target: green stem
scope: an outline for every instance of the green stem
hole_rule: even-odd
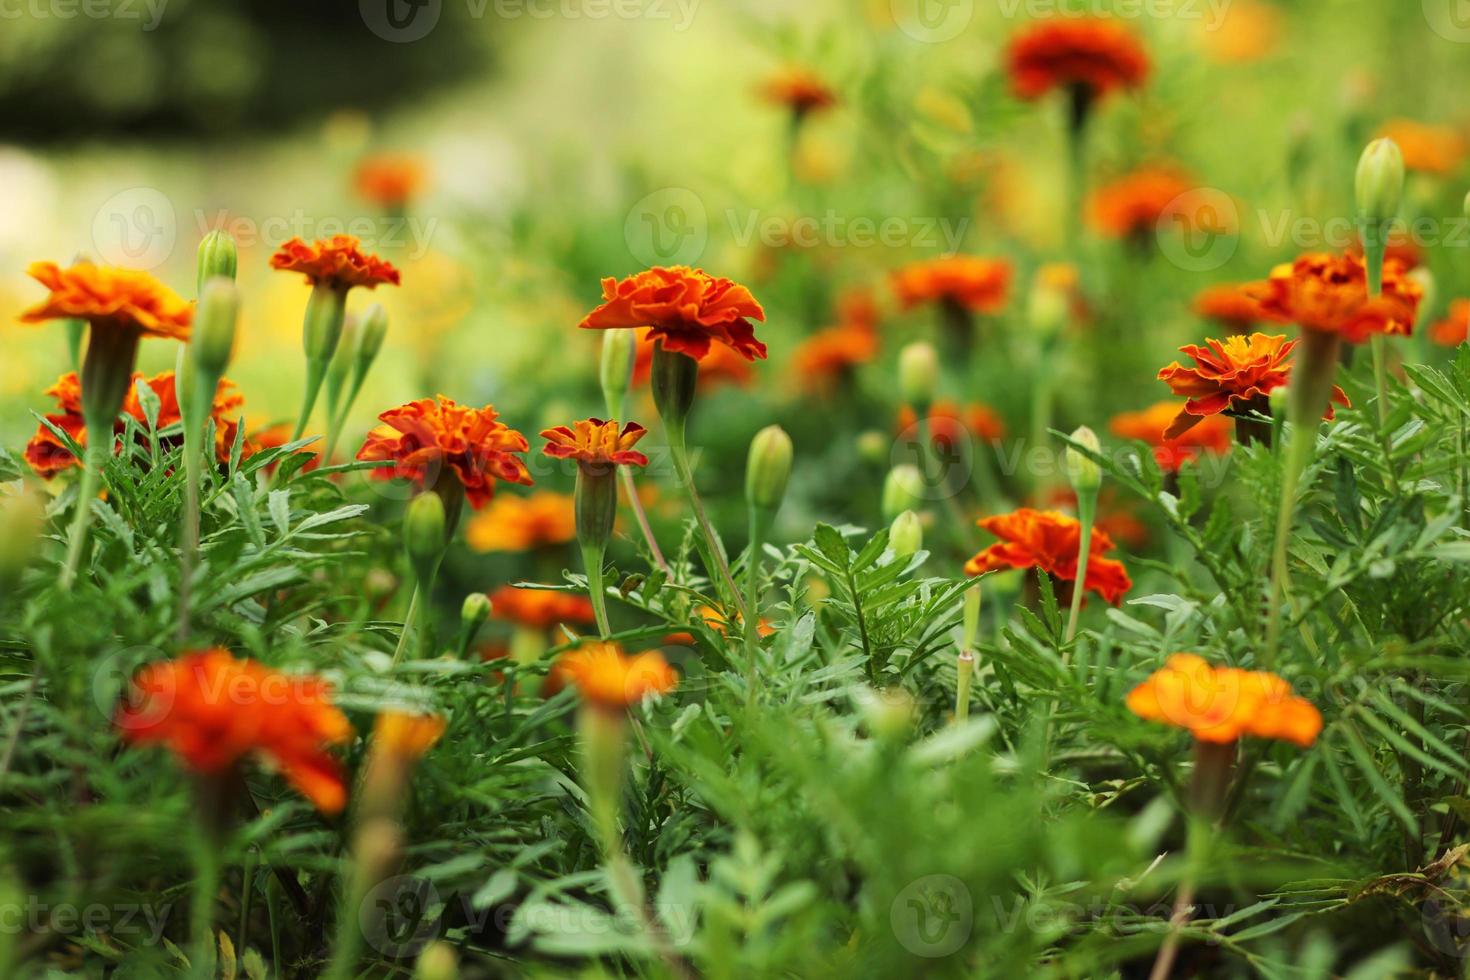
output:
[[[596,624],[601,638],[606,639],[612,635],[606,604],[606,592],[603,580],[603,562],[605,554],[604,548],[591,544],[584,544],[581,549],[588,586],[589,595],[594,611]]]
[[[60,579],[60,586],[65,591],[70,590],[79,568],[90,521],[93,504],[100,488],[102,466],[108,457],[105,449],[99,450],[89,432],[88,445],[84,453],[83,472],[79,482],[76,509],[68,534],[68,543],[65,562]]]
[[[975,658],[971,651],[962,650],[957,657],[957,679],[955,717],[957,723],[963,723],[967,720],[969,715],[970,699]]]
[[[704,557],[712,573],[718,574],[718,580],[726,590],[732,604],[738,609],[741,603],[741,593],[732,576],[725,554],[707,516],[693,478],[693,473],[687,455],[683,433],[670,425],[669,430],[671,453],[678,478],[683,484],[704,540]],[[748,610],[741,610],[742,616],[749,622]]]
[[[190,628],[192,579],[198,558],[200,526],[200,482],[202,478],[202,467],[198,435],[191,426],[186,426],[184,434],[185,488],[184,522],[181,532],[180,576],[177,639],[181,644],[188,639]]]
[[[311,417],[329,366],[329,360],[315,359],[308,358],[307,363],[306,383],[302,407],[291,441],[299,440],[303,435]]]
[[[1081,529],[1076,571],[1065,638],[1065,643],[1070,644],[1075,638],[1078,626],[1080,611],[1085,591],[1086,575],[1090,557],[1090,547],[1094,529],[1097,489],[1095,487],[1078,490],[1078,512]]]
[[[641,501],[638,496],[636,482],[630,467],[619,467],[621,477],[632,513],[645,541],[658,567],[672,580],[673,575],[672,571],[663,554],[655,537]]]
[[[746,573],[746,616],[743,633],[747,664],[747,707],[754,707],[759,674],[758,668],[759,654],[759,613],[760,579],[764,538],[767,522],[753,505],[749,510],[749,548]]]
[[[412,628],[420,601],[420,586],[417,582],[412,593],[407,611],[405,615],[401,632],[392,657],[392,665],[396,666],[400,662],[407,645],[407,641]]]
[[[1267,617],[1267,637],[1261,663],[1264,670],[1272,667],[1279,646],[1282,610],[1285,603],[1288,574],[1288,546],[1293,520],[1296,496],[1302,472],[1315,441],[1316,425],[1294,422],[1285,460],[1275,533]]]
[[[213,926],[213,913],[220,870],[217,849],[204,839],[202,834],[196,834],[195,855],[196,879],[192,895],[190,924],[192,945],[190,958],[192,975],[205,980],[214,975],[215,941]]]

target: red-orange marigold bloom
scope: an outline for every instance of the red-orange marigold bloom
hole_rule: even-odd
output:
[[[617,422],[590,418],[575,422],[572,427],[558,426],[544,430],[539,434],[548,441],[543,450],[545,455],[555,458],[576,460],[579,465],[595,472],[607,472],[617,465],[646,466],[649,461],[647,456],[633,448],[646,434],[646,428],[630,421],[620,431]]]
[[[1430,337],[1436,343],[1447,346],[1457,346],[1465,342],[1470,331],[1470,300],[1458,299],[1451,302],[1446,318],[1434,324],[1431,329]]]
[[[650,694],[663,694],[675,689],[679,677],[658,650],[650,651],[631,656],[626,655],[617,644],[595,640],[565,654],[559,659],[553,671],[563,682],[568,681],[576,686],[585,703],[604,710],[620,711],[637,704]]]
[[[813,111],[831,108],[837,104],[837,95],[818,75],[808,69],[797,67],[789,67],[773,75],[763,83],[759,92],[766,100],[789,108],[798,115],[805,115]]]
[[[400,285],[400,273],[392,264],[371,254],[361,251],[359,239],[353,235],[340,234],[309,244],[298,237],[285,242],[271,258],[270,264],[273,269],[304,274],[312,285],[324,284],[342,290],[360,286],[371,289],[381,284]]]
[[[190,338],[194,307],[146,272],[95,265],[82,260],[65,269],[52,262],[36,262],[28,267],[27,273],[51,291],[43,302],[21,314],[21,321],[34,323],[53,319],[76,318],[87,320],[94,329],[119,329],[136,330],[143,336],[186,341]]]
[[[126,415],[134,419],[146,431],[146,415],[137,391],[137,384],[141,381],[147,384],[160,402],[155,424],[159,432],[182,422],[173,372],[167,371],[147,379],[140,373],[134,373],[114,429],[119,438],[126,428],[121,416]],[[56,399],[59,411],[45,415],[46,420],[69,436],[79,445],[86,446],[86,427],[83,419],[80,380],[73,371],[61,377],[45,394]],[[244,401],[230,381],[223,379],[218,384],[211,414],[215,427],[215,450],[217,461],[229,462],[239,425],[237,413]],[[26,446],[25,459],[42,479],[49,479],[79,462],[62,441],[43,424]],[[180,434],[161,439],[162,448],[169,450],[181,444],[183,438]],[[249,455],[248,448],[242,454]]]
[[[871,362],[878,352],[878,340],[874,331],[865,327],[841,325],[824,329],[810,336],[799,345],[793,355],[793,369],[804,379],[819,389],[828,389],[862,365]]]
[[[1117,238],[1134,237],[1154,234],[1162,219],[1176,217],[1190,228],[1196,227],[1204,211],[1196,207],[1192,196],[1199,186],[1176,171],[1164,168],[1150,168],[1133,172],[1099,188],[1090,196],[1089,215],[1091,223],[1100,233]],[[1222,233],[1232,232],[1233,228],[1220,227],[1209,229]]]
[[[593,605],[586,596],[552,590],[523,588],[508,585],[498,588],[490,595],[493,618],[531,628],[548,629],[561,623],[588,624],[595,621]]]
[[[942,399],[934,402],[930,409],[928,420],[931,441],[945,453],[949,452],[945,447],[953,447],[973,439],[994,444],[1004,438],[1006,431],[1004,420],[991,408],[978,402],[962,405],[950,400]],[[918,415],[910,405],[900,407],[896,428],[900,436],[917,428]]]
[[[700,362],[698,381],[701,390],[707,390],[718,384],[727,383],[743,387],[749,385],[753,379],[754,373],[751,362],[726,344],[712,345],[708,353]],[[631,384],[636,387],[646,384],[650,380],[655,343],[649,329],[640,329],[638,335]]]
[[[1014,93],[1021,99],[1037,99],[1055,88],[1078,87],[1085,89],[1089,97],[1104,95],[1116,89],[1133,89],[1141,86],[1148,76],[1150,65],[1146,52],[1133,34],[1115,22],[1098,18],[1074,19],[1057,18],[1038,23],[1018,33],[1012,38],[1007,55],[1008,72]]]
[[[373,747],[375,752],[382,752],[403,763],[415,763],[437,743],[447,728],[444,717],[432,714],[420,714],[395,711],[387,711],[378,715],[374,725]]]
[[[1289,358],[1297,343],[1282,335],[1236,334],[1223,340],[1207,339],[1206,346],[1186,345],[1179,350],[1195,362],[1195,367],[1185,367],[1177,360],[1159,371],[1158,379],[1165,382],[1174,394],[1188,399],[1162,436],[1167,439],[1177,439],[1202,419],[1219,413],[1256,411],[1269,415],[1267,401],[1272,391],[1287,384],[1290,376]],[[1342,388],[1333,385],[1331,400],[1346,407],[1350,404]],[[1329,403],[1325,417],[1331,420],[1334,411]]]
[[[450,470],[463,486],[470,505],[477,510],[491,501],[496,480],[525,485],[533,483],[525,462],[517,454],[528,452],[529,444],[522,434],[500,422],[493,406],[477,409],[461,406],[440,394],[436,399],[420,399],[382,413],[378,419],[385,424],[370,432],[356,459],[368,461],[393,460],[397,465],[372,470],[375,479],[404,478],[428,490]]]
[[[574,539],[576,530],[574,500],[572,496],[550,491],[539,491],[524,497],[507,493],[496,495],[489,505],[473,517],[466,526],[466,542],[472,550],[483,552],[523,552],[540,547],[564,544]]]
[[[1002,540],[979,552],[966,563],[964,572],[971,576],[1006,568],[1036,568],[1062,580],[1075,582],[1081,534],[1080,521],[1059,512],[1021,508],[1008,514],[982,518],[977,524]],[[1091,539],[1085,589],[1096,592],[1115,606],[1133,583],[1121,561],[1104,556],[1115,547],[1107,533],[1095,529]]]
[[[1304,748],[1312,746],[1322,728],[1322,718],[1317,708],[1305,699],[1292,694],[1290,685],[1274,673],[1250,671],[1229,667],[1214,667],[1195,653],[1176,653],[1167,658],[1166,665],[1129,693],[1125,703],[1133,713],[1146,720],[1162,722],[1188,730],[1199,741],[1221,744],[1232,743],[1246,735],[1289,741]]]
[[[713,277],[701,270],[678,266],[652,268],[621,280],[606,277],[602,282],[604,302],[584,318],[579,326],[585,329],[650,328],[650,336],[667,351],[682,353],[702,361],[715,341],[728,346],[748,360],[766,358],[766,346],[756,339],[751,321],[765,321],[765,312],[746,287],[727,279]]]
[[[972,312],[991,314],[1001,311],[1007,303],[1012,276],[1012,266],[1004,260],[967,256],[954,256],[912,263],[894,272],[891,278],[892,286],[901,306],[906,309],[931,302],[948,302]]]
[[[1193,304],[1194,312],[1202,317],[1215,321],[1234,333],[1244,333],[1258,323],[1274,319],[1262,307],[1259,300],[1239,284],[1227,284],[1208,287],[1196,294]]]
[[[1196,458],[1204,451],[1223,455],[1230,449],[1233,423],[1222,415],[1211,415],[1205,418],[1189,416],[1192,420],[1190,427],[1177,436],[1171,436],[1167,430],[1183,412],[1183,405],[1167,399],[1138,412],[1119,413],[1110,421],[1111,432],[1123,438],[1140,440],[1150,446],[1160,469],[1166,472],[1176,472],[1186,461]]]
[[[130,697],[114,717],[124,739],[135,744],[164,744],[193,771],[214,776],[231,768],[248,755],[259,755],[278,768],[287,781],[326,814],[340,813],[346,803],[346,785],[340,765],[325,748],[347,741],[353,732],[345,716],[330,703],[331,687],[317,677],[284,675],[251,660],[236,660],[228,651],[216,648],[145,666],[134,678]]]
[[[1374,333],[1408,335],[1412,330],[1423,291],[1419,284],[1406,275],[1401,262],[1385,261],[1381,296],[1369,298],[1365,262],[1357,256],[1310,253],[1274,269],[1267,280],[1246,287],[1269,314],[1295,323],[1302,328],[1338,333],[1346,342],[1361,343]]]
[[[400,208],[422,192],[427,182],[427,170],[421,158],[413,155],[384,153],[368,157],[359,163],[354,176],[355,187],[360,196],[385,208]]]
[[[1407,119],[1397,119],[1384,123],[1377,136],[1393,140],[1402,152],[1406,169],[1442,176],[1453,174],[1460,166],[1466,153],[1466,143],[1461,134],[1451,127],[1430,125]]]

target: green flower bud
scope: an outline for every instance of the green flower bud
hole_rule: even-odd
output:
[[[452,945],[442,941],[436,941],[427,946],[418,957],[413,976],[414,980],[459,980],[458,961]]]
[[[610,329],[603,332],[600,366],[600,383],[610,419],[621,417],[623,401],[629,389],[635,361],[636,339],[633,331],[620,329]]]
[[[360,385],[380,352],[384,343],[389,324],[387,314],[381,304],[373,303],[362,313],[358,322],[354,347],[355,361],[354,383]]]
[[[344,318],[340,339],[327,369],[323,391],[329,420],[336,418],[355,365],[358,327],[355,315],[347,314]]]
[[[490,616],[492,609],[492,604],[487,594],[480,592],[476,592],[468,595],[463,602],[461,612],[461,623],[468,630],[472,631],[478,629]]]
[[[1101,484],[1102,474],[1098,462],[1069,445],[1065,453],[1066,466],[1071,484],[1079,494],[1095,492]],[[1101,447],[1096,435],[1089,427],[1083,426],[1076,429],[1071,436],[1072,441],[1096,454],[1101,454]]]
[[[231,358],[235,336],[239,304],[237,291],[233,280],[221,277],[215,277],[206,281],[203,286],[188,347],[189,353],[200,378],[217,382],[224,372]]]
[[[1420,336],[1420,331],[1430,316],[1430,311],[1434,309],[1437,299],[1437,282],[1432,271],[1427,266],[1419,266],[1408,272],[1407,276],[1419,285],[1422,293],[1422,298],[1419,304],[1417,319],[1414,325],[1414,333]]]
[[[924,477],[917,467],[911,464],[899,464],[891,469],[886,477],[882,493],[881,508],[884,521],[892,521],[903,511],[918,509],[924,497]]]
[[[403,528],[404,544],[412,566],[420,583],[426,583],[433,579],[446,546],[446,517],[444,503],[436,493],[427,492],[416,495],[406,509]]]
[[[651,367],[651,387],[656,407],[674,445],[682,445],[687,418],[696,394],[698,371],[698,361],[682,353],[665,351],[661,343],[656,342]]]
[[[896,517],[890,527],[889,541],[896,558],[908,558],[923,548],[923,527],[918,517],[912,510],[905,510]]]
[[[1283,384],[1272,390],[1268,397],[1269,409],[1273,420],[1280,421],[1285,420],[1289,396],[1289,386]]]
[[[1026,316],[1028,326],[1036,335],[1044,340],[1054,337],[1065,327],[1071,315],[1070,300],[1065,291],[1039,277],[1033,281],[1027,300]]]
[[[898,741],[912,732],[917,712],[913,697],[902,687],[891,687],[880,691],[861,689],[859,705],[868,729],[875,738],[884,741]]]
[[[750,444],[746,477],[746,496],[748,504],[758,510],[774,514],[783,501],[792,467],[793,449],[791,438],[780,426],[770,425],[759,431]]]
[[[898,370],[900,394],[905,403],[914,406],[921,416],[926,414],[934,399],[939,375],[938,357],[934,347],[929,343],[917,342],[906,345],[900,353]]]
[[[45,506],[39,495],[28,489],[17,494],[0,499],[0,589],[7,591],[16,583],[37,553],[41,539],[45,510]]]
[[[1355,180],[1356,201],[1360,216],[1366,221],[1380,223],[1389,221],[1397,215],[1405,182],[1405,165],[1401,150],[1392,139],[1380,138],[1371,142],[1360,157]]]
[[[238,259],[236,243],[230,235],[222,230],[217,229],[208,233],[200,243],[197,253],[197,275],[196,284],[199,295],[202,297],[205,285],[211,278],[222,277],[234,282],[237,273]]]
[[[856,441],[856,447],[859,457],[867,463],[881,463],[888,457],[891,444],[890,438],[882,432],[875,430],[867,430],[859,434]]]

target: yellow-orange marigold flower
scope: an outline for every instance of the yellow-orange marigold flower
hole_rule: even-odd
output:
[[[371,471],[376,479],[407,478],[426,490],[452,472],[464,488],[467,500],[476,511],[491,501],[496,480],[530,486],[532,479],[521,455],[530,449],[523,434],[501,423],[493,406],[471,409],[441,395],[436,399],[421,399],[381,413],[379,420],[385,424],[370,432],[356,459],[368,461],[392,460],[397,465]]]
[[[1165,399],[1141,411],[1120,413],[1110,421],[1110,431],[1123,438],[1140,440],[1149,446],[1160,469],[1166,472],[1177,472],[1186,461],[1196,458],[1204,451],[1222,455],[1230,449],[1233,426],[1230,420],[1218,414],[1203,418],[1189,416],[1194,422],[1179,435],[1170,435],[1171,426],[1184,411],[1183,404]]]
[[[270,259],[271,268],[283,271],[303,273],[312,285],[324,284],[334,288],[344,290],[359,286],[371,289],[381,284],[400,285],[400,273],[392,264],[360,249],[359,239],[353,235],[340,234],[309,244],[298,237],[285,242]]]
[[[446,728],[445,719],[437,715],[409,713],[396,711],[387,711],[378,715],[374,727],[373,743],[375,751],[384,752],[399,760],[410,763],[416,762],[434,746],[442,736]]]
[[[1012,276],[1011,264],[1003,260],[969,256],[954,256],[912,263],[894,272],[890,280],[901,306],[906,310],[925,303],[946,302],[976,313],[996,313],[1003,309],[1007,303]]]
[[[141,373],[134,373],[113,431],[120,437],[127,428],[121,416],[130,416],[145,432],[148,420],[136,387],[141,381],[151,389],[159,402],[156,426],[160,432],[182,422],[173,373],[166,371],[146,380]],[[86,446],[87,436],[83,414],[80,381],[76,372],[61,377],[45,394],[56,399],[58,411],[45,416],[47,422],[64,432],[77,444]],[[215,455],[219,462],[229,462],[239,426],[238,412],[244,401],[230,380],[222,379],[218,384],[211,414],[215,429]],[[42,479],[49,479],[79,462],[63,442],[49,427],[42,424],[25,448],[25,459]],[[183,443],[180,433],[160,439],[162,449],[171,450]],[[241,455],[249,456],[248,444]]]
[[[1233,0],[1229,12],[1214,29],[1208,28],[1200,35],[1206,52],[1215,62],[1240,64],[1259,60],[1272,52],[1280,36],[1281,11],[1272,5],[1254,0]]]
[[[1198,185],[1174,170],[1166,168],[1149,168],[1132,172],[1098,188],[1089,200],[1089,221],[1102,234],[1117,238],[1137,237],[1156,234],[1161,222],[1179,221],[1187,231],[1197,227],[1206,213],[1197,200]],[[1223,234],[1233,232],[1234,228],[1221,225],[1207,230]]]
[[[354,176],[356,191],[365,199],[388,209],[400,208],[422,192],[427,182],[427,169],[422,159],[410,154],[385,153],[367,157],[359,163]]]
[[[1146,52],[1133,34],[1114,21],[1097,18],[1053,18],[1024,29],[1012,38],[1007,55],[1007,66],[1013,90],[1021,99],[1036,99],[1057,88],[1081,88],[1090,99],[1116,90],[1139,88],[1147,78],[1150,67]]]
[[[760,93],[767,101],[787,107],[797,114],[803,116],[814,111],[831,108],[837,104],[837,94],[814,72],[805,68],[792,66],[781,70],[766,80],[760,88]]]
[[[595,472],[607,472],[617,465],[646,466],[649,461],[647,456],[633,448],[646,433],[646,428],[630,421],[620,431],[617,422],[590,418],[575,422],[572,427],[559,426],[543,430],[540,435],[548,441],[542,451],[548,456],[561,459],[573,459],[581,466]]]
[[[932,443],[939,449],[942,458],[949,458],[950,452],[962,444],[974,439],[989,443],[999,442],[1007,433],[1004,421],[991,407],[978,403],[961,404],[947,399],[939,399],[931,406],[927,422]],[[917,412],[907,404],[899,409],[896,431],[901,435],[914,431],[918,422]]]
[[[48,297],[38,305],[22,313],[20,319],[25,322],[40,322],[53,319],[76,318],[87,320],[94,329],[114,329],[133,330],[143,336],[186,341],[190,338],[194,307],[146,272],[95,265],[86,261],[80,261],[65,269],[52,262],[37,262],[28,266],[28,274],[50,290]]]
[[[1430,337],[1436,343],[1447,346],[1457,346],[1465,342],[1470,331],[1470,300],[1458,299],[1451,302],[1446,318],[1434,324],[1431,329]]]
[[[803,379],[819,390],[830,389],[862,365],[871,362],[878,352],[878,340],[875,332],[863,327],[842,325],[824,329],[810,336],[799,345],[793,355],[793,368]]]
[[[1239,284],[1226,284],[1207,287],[1196,294],[1193,303],[1195,313],[1223,326],[1232,333],[1245,333],[1258,323],[1275,319],[1262,308],[1258,299]]]
[[[1431,125],[1408,119],[1394,119],[1384,124],[1378,132],[1379,137],[1391,139],[1397,144],[1402,152],[1406,169],[1442,176],[1453,174],[1463,162],[1466,151],[1466,142],[1460,133],[1451,127]]]
[[[595,621],[593,605],[586,596],[551,590],[522,588],[506,585],[490,594],[493,618],[529,628],[548,629],[561,623],[576,624],[589,624]]]
[[[497,494],[489,505],[473,517],[466,526],[466,542],[473,550],[484,552],[522,552],[541,547],[564,544],[574,539],[576,530],[574,500],[570,495],[540,490],[527,496]]]
[[[1171,654],[1164,666],[1127,695],[1126,705],[1138,717],[1184,728],[1200,741],[1221,744],[1233,743],[1245,735],[1289,741],[1304,748],[1312,745],[1323,727],[1319,709],[1305,699],[1292,694],[1290,685],[1274,673],[1249,671],[1230,667],[1216,668],[1194,653]]]
[[[766,358],[766,346],[756,339],[751,321],[765,321],[764,311],[747,288],[728,279],[713,277],[700,269],[678,266],[652,268],[621,280],[606,278],[602,283],[604,302],[584,318],[579,326],[586,329],[650,328],[650,336],[666,350],[703,360],[715,342],[726,345],[748,360]]]
[[[327,746],[346,742],[353,732],[345,716],[330,703],[331,685],[315,677],[284,675],[251,660],[236,660],[228,651],[219,648],[187,653],[178,659],[147,665],[135,676],[128,701],[116,712],[115,723],[125,740],[138,744],[163,744],[189,768],[204,775],[217,775],[231,768],[248,755],[260,755],[278,768],[287,781],[325,813],[339,813],[346,803],[346,786],[340,765],[327,751]]]
[[[650,651],[631,656],[626,655],[617,644],[595,640],[565,654],[558,660],[554,672],[576,686],[584,703],[606,710],[621,711],[639,703],[650,694],[664,694],[674,689],[678,680],[677,674],[658,651]]]
[[[1422,296],[1422,287],[1406,274],[1401,262],[1385,261],[1381,295],[1369,298],[1365,262],[1357,256],[1310,253],[1274,269],[1267,280],[1246,287],[1269,314],[1295,323],[1302,328],[1338,333],[1347,342],[1360,343],[1376,332],[1404,336],[1411,332]]]
[[[1021,508],[1011,513],[983,518],[977,524],[1001,539],[970,559],[963,570],[970,576],[1005,568],[1025,569],[1034,567],[1064,581],[1075,582],[1081,534],[1081,522],[1062,513]],[[1121,561],[1104,556],[1115,547],[1112,540],[1105,532],[1095,529],[1091,539],[1085,589],[1096,592],[1115,606],[1133,583]]]
[[[1236,334],[1223,340],[1207,339],[1206,346],[1186,345],[1179,350],[1195,362],[1195,367],[1185,367],[1177,360],[1159,371],[1158,379],[1165,382],[1174,394],[1188,398],[1162,436],[1167,439],[1177,439],[1204,418],[1226,412],[1269,414],[1268,398],[1271,392],[1286,385],[1290,377],[1290,356],[1298,342],[1282,335]],[[1331,400],[1345,407],[1350,404],[1342,388],[1333,385]],[[1325,417],[1331,420],[1334,411],[1329,403]]]

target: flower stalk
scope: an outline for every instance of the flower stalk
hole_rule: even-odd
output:
[[[1075,639],[1085,587],[1096,513],[1096,505],[1101,479],[1101,471],[1096,461],[1070,445],[1066,451],[1066,463],[1070,479],[1077,497],[1078,520],[1081,526],[1075,577],[1065,638],[1068,645]],[[1073,432],[1071,440],[1093,453],[1099,453],[1101,448],[1095,433],[1084,425]]]

